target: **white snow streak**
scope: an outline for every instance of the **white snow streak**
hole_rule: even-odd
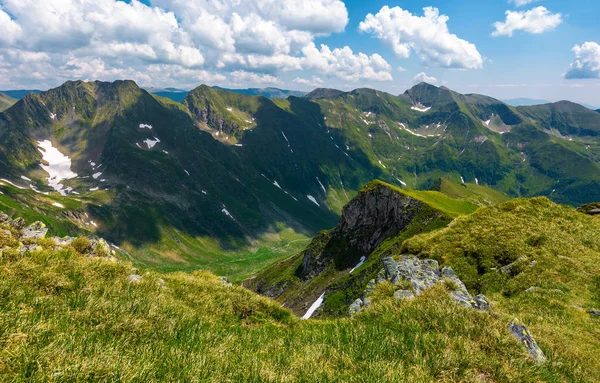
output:
[[[318,206],[320,207],[320,205],[314,197],[310,195],[307,195],[307,198],[312,202]]]
[[[148,139],[147,139],[143,141],[148,147],[148,149],[152,149],[157,143],[162,142],[156,137],[154,137],[154,140]]]
[[[326,188],[324,186],[321,182],[317,176],[316,178],[321,188],[326,195],[327,193]]]
[[[323,304],[325,293],[323,293],[311,306],[305,314],[301,319],[306,320],[310,318],[319,307]]]
[[[362,266],[364,262],[366,259],[365,255],[364,257],[363,255],[360,259],[359,263],[349,272],[350,274],[355,270],[361,266]]]
[[[152,130],[153,128],[153,126],[152,125],[144,124],[140,124],[139,127],[141,129],[147,129]]]

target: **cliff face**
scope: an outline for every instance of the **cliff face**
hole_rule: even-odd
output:
[[[311,304],[325,292],[323,307],[316,312],[314,316],[323,315],[335,316],[347,314],[347,308],[364,290],[368,282],[373,279],[383,266],[382,259],[391,256],[407,237],[444,226],[452,220],[444,213],[390,185],[378,181],[374,181],[365,186],[355,198],[347,204],[343,211],[339,224],[332,230],[319,233],[303,252],[299,253],[264,270],[256,276],[246,281],[245,286],[259,293],[276,299],[299,315],[303,315]]]
[[[319,274],[332,262],[339,271],[356,265],[363,256],[367,257],[380,244],[387,238],[395,236],[407,226],[421,211],[426,205],[418,200],[403,194],[381,184],[374,183],[365,188],[344,208],[340,222],[336,228],[332,230],[330,238],[320,252],[312,249],[305,251],[302,263],[301,277],[305,280],[313,278]]]

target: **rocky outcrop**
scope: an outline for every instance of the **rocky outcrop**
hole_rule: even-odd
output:
[[[399,262],[389,256],[383,260],[383,267],[375,280],[370,281],[364,293],[363,297],[356,300],[349,308],[349,314],[352,316],[359,312],[358,307],[362,307],[362,303],[374,289],[377,284],[387,281],[400,288],[394,292],[394,296],[397,300],[412,299],[419,295],[424,291],[439,283],[444,283],[451,289],[450,296],[459,304],[466,307],[481,310],[486,310],[490,309],[490,304],[484,295],[471,296],[465,285],[456,274],[451,267],[445,266],[440,270],[438,262],[431,259],[421,260],[415,257],[409,256],[401,256]],[[406,285],[410,285],[410,290],[406,289]]]
[[[511,323],[507,326],[510,332],[519,342],[527,351],[532,358],[539,364],[545,363],[546,358],[542,350],[540,349],[532,335],[528,332],[525,326],[513,323]]]
[[[225,115],[220,114],[216,111],[208,100],[201,100],[205,102],[200,101],[195,103],[189,102],[186,104],[191,113],[200,121],[204,122],[211,128],[219,131],[229,136],[234,136],[243,130],[240,126],[232,122],[226,121]]]
[[[304,252],[300,277],[305,280],[313,278],[321,273],[329,264],[334,263],[336,269],[341,270],[352,267],[357,264],[362,256],[367,256],[373,252],[378,245],[388,238],[394,237],[410,224],[427,206],[422,202],[378,182],[374,182],[366,186],[343,210],[339,225],[329,233],[329,238],[317,237],[313,240],[319,242],[321,246],[311,246]]]

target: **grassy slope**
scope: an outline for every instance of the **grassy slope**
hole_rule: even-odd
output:
[[[5,94],[0,92],[0,112],[1,112],[7,109],[16,103],[18,101],[13,98]]]
[[[595,371],[595,379],[599,379],[597,355],[600,350],[600,328],[597,320],[586,313],[585,309],[598,309],[600,305],[600,273],[597,266],[600,259],[600,220],[577,212],[572,208],[553,204],[544,197],[530,200],[513,200],[494,207],[483,208],[472,215],[459,218],[448,228],[435,232],[414,237],[404,243],[403,251],[423,257],[438,259],[441,263],[451,265],[469,288],[486,294],[496,309],[508,318],[515,318],[527,325],[547,354],[580,360],[582,371]],[[514,270],[518,275],[512,279],[498,272],[499,268],[515,261]]]
[[[41,242],[45,249],[22,255],[16,250],[4,250],[0,259],[0,379],[8,381],[113,381],[136,382],[172,381],[221,381],[310,382],[320,381],[369,382],[413,381],[418,382],[593,381],[599,377],[587,364],[577,366],[577,356],[567,356],[559,351],[550,354],[550,361],[539,368],[508,333],[505,322],[495,314],[464,309],[453,303],[443,289],[433,289],[411,302],[398,303],[379,292],[371,308],[354,319],[300,321],[273,301],[259,297],[240,287],[227,287],[211,274],[202,272],[161,275],[132,269],[132,264],[85,257],[68,248],[57,252],[48,249],[46,240]],[[135,272],[144,275],[140,284],[128,283],[128,276]]]

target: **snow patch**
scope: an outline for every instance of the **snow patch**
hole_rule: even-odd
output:
[[[53,120],[55,120],[57,116],[56,114],[52,113],[50,113],[50,118]]]
[[[464,185],[465,182],[463,177],[461,176],[460,175],[461,180],[461,184],[462,182]]]
[[[223,215],[224,214],[230,218],[235,221],[235,219],[226,208],[224,205],[221,211],[222,211]]]
[[[385,169],[387,169],[387,167],[383,164],[381,160],[378,160],[379,164]]]
[[[478,186],[479,184],[479,182],[477,177],[475,177],[475,181]]]
[[[184,171],[189,177],[190,175],[190,173],[188,171],[184,169]]]
[[[99,189],[99,187],[96,187],[89,189],[89,191],[98,191]]]
[[[163,153],[168,154],[169,154],[169,152],[165,150],[162,150]]]
[[[365,255],[364,257],[363,255],[360,259],[359,263],[349,272],[350,274],[355,270],[361,266],[362,266],[364,262],[366,259]]]
[[[141,129],[147,129],[152,130],[153,128],[153,126],[148,124],[140,124],[139,127]]]
[[[154,140],[148,139],[147,139],[143,141],[148,147],[148,149],[152,149],[157,143],[162,142],[156,137],[154,137]]]
[[[273,180],[273,185],[277,187],[278,187],[278,188],[283,190],[276,180],[274,182]]]
[[[102,172],[98,172],[92,175],[93,180],[94,179],[98,179],[102,174]]]
[[[429,111],[432,108],[430,107],[426,107],[419,103],[420,104],[414,105],[411,108],[411,109],[416,111],[424,113]]]
[[[28,181],[31,181],[31,179],[25,176],[21,176],[21,179]]]
[[[484,121],[483,120],[483,124],[487,127],[489,127],[489,125],[491,121],[491,118],[490,120]]]
[[[307,198],[312,202],[318,206],[320,207],[320,205],[314,197],[310,195],[307,195]]]
[[[67,188],[63,190],[64,185],[60,184],[61,180],[71,179],[77,177],[77,174],[71,171],[71,159],[67,156],[63,155],[58,149],[54,148],[49,140],[42,141],[38,141],[38,149],[42,154],[43,160],[49,164],[47,165],[40,165],[49,175],[47,184],[62,195],[66,195],[67,192],[72,191],[72,188]]]
[[[56,207],[62,208],[66,207],[65,206],[57,202],[54,202],[52,205]]]
[[[234,111],[233,110],[233,109],[234,108],[230,107],[225,108],[230,112]]]
[[[305,314],[301,319],[306,320],[310,318],[319,307],[323,304],[324,300],[325,293],[323,293],[311,306]]]

